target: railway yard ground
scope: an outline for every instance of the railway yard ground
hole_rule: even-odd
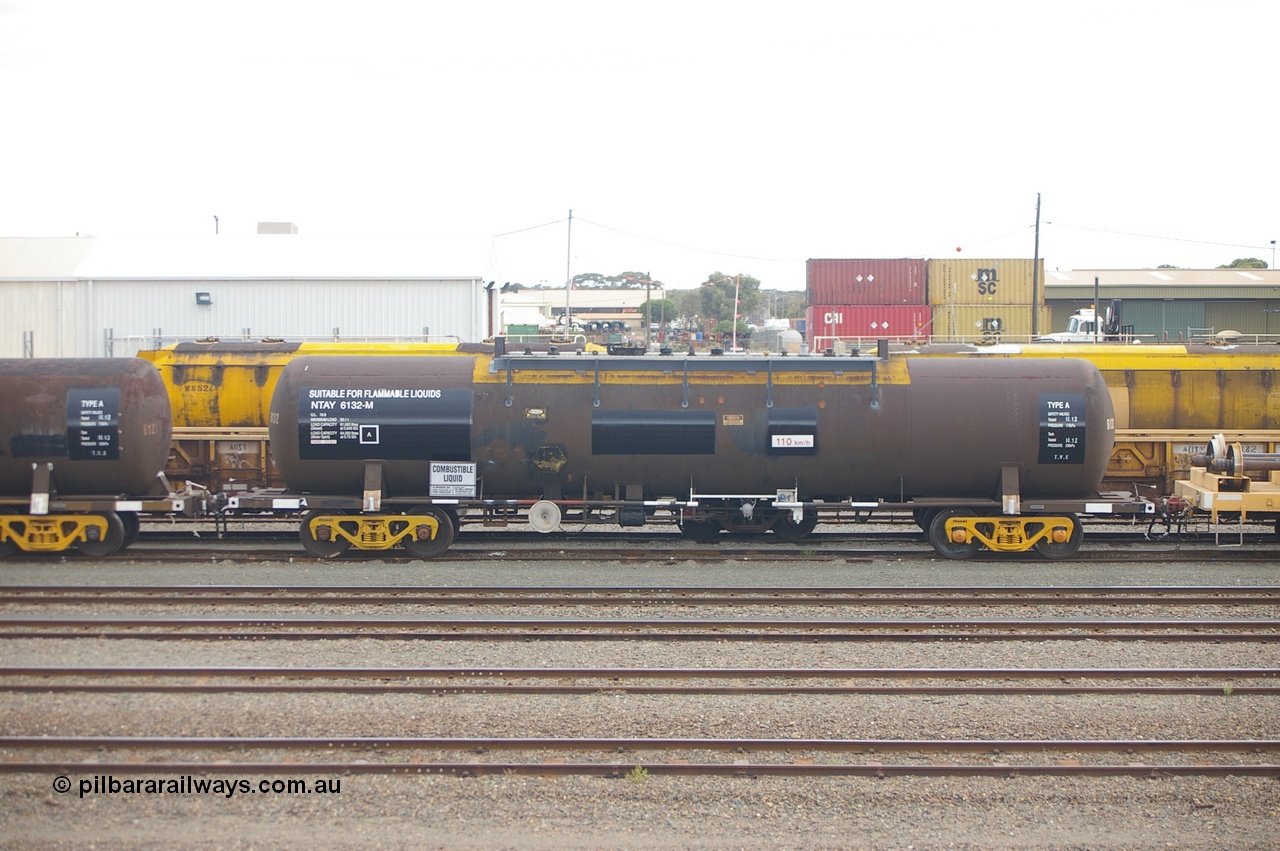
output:
[[[253,540],[142,541],[111,559],[11,557],[0,563],[0,834],[5,848],[339,847],[508,848],[1275,848],[1280,820],[1280,553],[1271,529],[1250,530],[1238,548],[1207,537],[1156,542],[1087,536],[1081,560],[984,556],[962,563],[940,558],[923,542],[901,543],[890,526],[882,539],[816,535],[810,543],[765,545],[733,537],[699,549],[674,534],[493,535],[464,530],[447,555],[431,561],[363,555],[323,561]]]

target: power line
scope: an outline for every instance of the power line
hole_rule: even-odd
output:
[[[511,231],[494,235],[493,238],[497,238],[530,231],[559,224],[567,221],[567,218],[562,218],[557,220],[538,225],[532,226]]]

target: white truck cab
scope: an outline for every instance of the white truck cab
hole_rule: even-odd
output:
[[[1068,320],[1067,330],[1035,337],[1035,342],[1073,343],[1080,342],[1120,342],[1126,335],[1121,334],[1120,317],[1120,303],[1118,299],[1107,309],[1105,318],[1101,318],[1094,307],[1077,309]],[[1131,327],[1127,338],[1132,339]]]

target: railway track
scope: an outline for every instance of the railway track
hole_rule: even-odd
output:
[[[864,563],[898,557],[940,558],[928,546],[917,542],[896,547],[861,547],[852,548],[785,545],[684,546],[650,543],[647,538],[620,544],[617,549],[604,549],[597,540],[585,547],[581,538],[535,546],[511,546],[509,542],[497,542],[494,547],[458,545],[431,559],[432,563],[511,561],[574,562],[613,561],[627,563],[674,562],[717,564],[727,562],[784,562],[788,561]],[[386,562],[399,565],[423,561],[401,550],[371,551],[350,550],[331,560],[308,556],[295,541],[249,544],[196,538],[183,544],[156,545],[143,541],[103,560],[107,562],[131,562],[166,565],[177,561],[249,564],[272,561],[305,564]],[[1073,564],[1158,564],[1197,562],[1242,563],[1272,563],[1278,558],[1274,547],[1225,547],[1202,541],[1174,546],[1166,544],[1130,549],[1085,550],[1072,557]],[[968,562],[997,561],[1045,564],[1044,559],[1034,553],[1020,554],[980,553]],[[55,560],[67,557],[67,553],[24,555],[33,560]]]
[[[1015,738],[744,736],[735,724],[722,736],[547,736],[530,720],[529,735],[299,735],[285,728],[268,735],[220,736],[188,731],[190,717],[212,701],[305,701],[321,714],[330,700],[423,700],[550,701],[572,717],[579,701],[731,701],[901,701],[911,702],[979,700],[1051,701],[1109,699],[1124,701],[1274,701],[1280,694],[1280,668],[1267,666],[927,667],[912,666],[710,667],[411,665],[306,665],[316,648],[378,638],[408,647],[423,642],[521,643],[546,648],[583,641],[626,647],[686,642],[806,648],[852,642],[872,648],[910,642],[1047,647],[1057,642],[1130,642],[1140,648],[1195,642],[1209,647],[1280,642],[1280,586],[959,586],[947,587],[639,586],[157,585],[13,585],[0,589],[0,647],[23,647],[36,658],[45,639],[96,647],[104,639],[131,639],[108,654],[115,664],[8,664],[0,668],[3,701],[50,701],[50,709],[114,718],[112,706],[146,705],[166,721],[120,720],[110,730],[183,729],[183,735],[13,735],[0,738],[0,773],[52,775],[81,785],[115,777],[339,777],[363,775],[697,777],[1280,777],[1280,740],[1266,736],[1267,725],[1236,722],[1222,738],[1021,737]],[[183,664],[177,647],[172,665],[128,663],[134,649],[165,641],[199,648],[211,641],[254,642],[255,650],[235,665]],[[921,616],[935,606],[944,610],[1045,610],[1049,616]],[[251,664],[267,647],[305,646],[288,665]],[[1061,617],[1068,606],[1084,611],[1149,608],[1159,616]],[[814,611],[873,610],[869,617],[813,616]],[[685,617],[683,611],[708,608],[716,617]],[[411,613],[397,616],[375,612],[378,606]],[[630,606],[641,615],[612,616]],[[883,617],[896,608],[912,615]]]
[[[1078,618],[886,619],[515,618],[263,617],[12,616],[0,618],[0,638],[45,639],[95,638],[158,641],[306,641],[366,639],[418,641],[726,642],[999,642],[1098,641],[1121,642],[1274,643],[1280,640],[1280,620],[1192,619],[1111,620]]]
[[[499,774],[626,776],[644,775],[817,777],[822,776],[944,776],[948,777],[1083,776],[1095,777],[1224,776],[1278,777],[1280,764],[1259,759],[1280,752],[1280,740],[838,740],[828,739],[682,738],[306,737],[0,737],[0,750],[10,755],[0,766],[0,773],[85,774],[86,764],[76,759],[58,758],[58,752],[96,753],[90,769],[96,778],[117,775],[227,775],[444,774],[460,776]],[[503,753],[523,758],[501,760],[439,761],[442,752]],[[205,759],[196,761],[154,760],[155,753],[193,750]],[[289,753],[289,759],[245,759],[241,754],[258,751]],[[334,760],[335,753],[357,751],[384,759]],[[959,762],[957,756],[984,755],[986,762]],[[733,754],[733,760],[705,761],[708,754]],[[591,755],[596,758],[569,762],[568,754]],[[386,757],[391,752],[410,755],[408,761]],[[123,758],[102,760],[101,753],[121,754]],[[619,762],[622,752],[636,758]]]
[[[1280,587],[1256,586],[1074,588],[1061,587],[849,588],[724,587],[646,588],[551,587],[154,586],[140,589],[101,585],[92,587],[16,586],[3,591],[3,602],[32,611],[0,613],[0,638],[70,638],[89,635],[102,639],[167,640],[331,640],[373,638],[419,641],[638,641],[903,642],[1080,641],[1274,642],[1280,640],[1280,619],[1274,618]],[[1057,616],[951,617],[956,607],[1005,607],[1016,611],[1052,607]],[[1125,607],[1124,617],[1107,618],[1060,614],[1067,607],[1083,609]],[[276,608],[275,613],[210,615],[208,608]],[[829,615],[824,613],[859,608],[872,610],[866,617]],[[685,609],[715,608],[717,617],[689,617]],[[1260,617],[1237,617],[1240,608],[1259,608]],[[607,610],[587,617],[576,616],[583,606]],[[884,616],[893,609],[908,609],[912,617]],[[503,615],[519,609],[533,610],[527,615]],[[947,617],[928,616],[932,609],[941,609]],[[1179,608],[1187,611],[1181,618],[1168,615]],[[445,614],[450,607],[473,610]],[[1155,609],[1152,617],[1137,609]]]
[[[623,606],[628,605],[727,606],[962,606],[1167,605],[1263,606],[1280,604],[1280,586],[962,586],[928,587],[667,586],[663,587],[540,586],[232,585],[123,586],[117,585],[26,585],[0,587],[0,604],[67,605],[147,604],[151,605],[262,606],[331,604],[468,606],[500,604],[506,606]]]
[[[569,695],[600,694],[835,695],[868,694],[921,696],[974,694],[1067,695],[1091,694],[1280,695],[1280,668],[1138,668],[1122,669],[966,668],[750,669],[728,668],[520,668],[216,667],[118,667],[0,666],[0,692],[78,694],[281,694],[500,694]]]

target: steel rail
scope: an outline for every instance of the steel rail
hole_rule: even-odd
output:
[[[915,632],[946,630],[1017,630],[1035,628],[1078,629],[1100,633],[1121,631],[1155,633],[1162,630],[1186,630],[1276,631],[1275,638],[1280,639],[1280,619],[1130,619],[1112,620],[1092,618],[932,618],[910,619],[863,618],[784,619],[744,618],[552,618],[538,617],[492,618],[423,616],[413,617],[362,616],[354,617],[263,616],[191,617],[104,615],[68,616],[0,616],[0,629],[79,627],[90,630],[112,627],[151,628],[181,628],[368,629],[570,630],[574,631],[629,630],[698,630],[815,632],[829,630]]]
[[[869,632],[762,632],[740,631],[684,632],[638,632],[634,630],[585,632],[523,631],[495,631],[477,632],[458,630],[439,632],[376,630],[346,631],[329,630],[317,632],[291,631],[254,632],[204,631],[168,632],[110,631],[102,629],[82,629],[74,631],[0,631],[0,639],[82,640],[88,638],[102,640],[197,641],[311,641],[344,640],[477,642],[591,641],[596,642],[634,642],[638,641],[687,642],[825,643],[833,642],[886,643],[956,643],[1082,641],[1108,642],[1253,643],[1271,644],[1280,641],[1280,635],[1251,632],[1145,632],[1125,633],[1103,632]]]
[[[461,587],[331,586],[213,586],[16,586],[0,589],[0,604],[84,604],[135,603],[176,605],[281,604],[418,604],[441,605],[513,604],[532,605],[635,605],[639,604],[712,605],[1044,605],[1080,604],[1173,605],[1259,605],[1280,603],[1280,586],[1156,587],[1091,588],[1077,587],[1008,588],[991,587],[913,588],[772,587],[764,588],[665,587],[661,588],[508,586]]]
[[[1204,752],[1257,754],[1280,752],[1280,739],[1157,739],[1147,740],[1093,739],[866,739],[624,737],[504,737],[286,736],[281,737],[225,736],[0,736],[0,749],[52,750],[59,749],[124,750],[336,750],[438,750],[484,752],[491,751],[585,751],[607,753],[650,751],[805,752],[882,754],[889,753],[932,754],[965,753],[1017,754],[1030,753],[1105,754],[1200,753]],[[95,763],[83,767],[97,768]]]
[[[507,669],[427,668],[167,667],[0,667],[0,677],[20,682],[0,682],[0,693],[152,693],[173,694],[276,693],[403,694],[507,694],[584,695],[606,693],[665,695],[707,694],[728,695],[949,695],[968,694],[1009,695],[1149,694],[1164,695],[1280,695],[1280,685],[1246,685],[1240,681],[1280,679],[1280,669],[1235,668],[1189,669],[748,669],[523,668]],[[738,685],[689,684],[693,681],[749,681]],[[1179,681],[1176,685],[1133,684],[1156,679]],[[1207,680],[1228,680],[1228,686],[1195,684]],[[841,680],[841,685],[798,684],[815,681]],[[1026,682],[1056,679],[1056,685],[1028,685]],[[938,681],[966,680],[966,685],[937,685]],[[653,685],[653,680],[676,681],[678,685]],[[891,685],[866,684],[875,681],[896,681]],[[789,685],[769,685],[781,679]],[[1119,680],[1126,685],[1101,684]]]
[[[644,668],[622,667],[563,668],[533,667],[372,667],[212,666],[144,667],[120,666],[0,666],[0,676],[8,677],[163,678],[232,678],[389,679],[458,678],[469,679],[662,679],[905,679],[1084,679],[1091,680],[1191,678],[1225,680],[1280,678],[1280,668],[797,668]]]
[[[654,548],[630,545],[626,550],[608,553],[606,560],[612,562],[634,562],[672,560],[699,563],[719,563],[729,560],[749,562],[800,559],[810,562],[840,561],[846,563],[862,563],[881,558],[898,557],[940,558],[927,545],[911,548],[881,549],[814,550],[782,546],[770,549]],[[424,561],[419,557],[396,551],[371,551],[349,550],[335,560],[311,557],[299,548],[227,550],[221,542],[210,542],[203,551],[193,548],[154,549],[131,547],[101,560],[108,562],[122,561],[169,564],[175,560],[240,564],[267,561],[314,564],[374,561],[395,564],[408,564]],[[1182,547],[1171,549],[1115,552],[1082,551],[1071,558],[1076,563],[1168,564],[1172,562],[1217,562],[1244,563],[1276,560],[1276,549],[1226,549],[1209,547],[1193,550]],[[539,560],[551,562],[581,560],[585,551],[561,545],[557,547],[533,548],[453,547],[429,560],[434,563],[484,561]],[[994,561],[1005,563],[1021,561],[1044,565],[1044,559],[1034,554],[987,554],[970,559],[971,563]],[[600,559],[598,548],[593,553]]]
[[[857,765],[777,764],[755,763],[694,764],[689,762],[599,763],[542,762],[538,763],[446,763],[294,762],[242,763],[214,762],[100,762],[88,763],[0,762],[0,774],[48,774],[110,777],[129,775],[166,775],[179,778],[198,775],[307,775],[329,777],[340,775],[417,775],[465,777],[494,776],[534,776],[545,777],[590,776],[621,779],[642,768],[644,776],[821,778],[828,777],[949,777],[1082,777],[1105,778],[1218,777],[1280,777],[1280,764],[1233,764],[1223,765],[1185,764],[1151,765],[1007,764]]]
[[[1228,691],[1222,686],[1163,686],[1141,685],[1112,686],[1096,685],[1064,686],[1007,685],[923,686],[910,685],[892,686],[855,685],[849,686],[787,686],[637,685],[624,683],[589,685],[551,685],[479,684],[459,685],[398,683],[378,684],[286,683],[123,684],[115,683],[64,684],[54,683],[0,684],[0,693],[32,694],[327,694],[456,696],[461,695],[515,695],[578,696],[604,693],[661,696],[698,695],[739,696],[769,695],[784,696],[847,696],[851,695],[910,696],[1010,695],[1045,696],[1111,695],[1116,696],[1221,696]],[[1280,696],[1280,686],[1248,686],[1232,685],[1229,693],[1234,696]]]

